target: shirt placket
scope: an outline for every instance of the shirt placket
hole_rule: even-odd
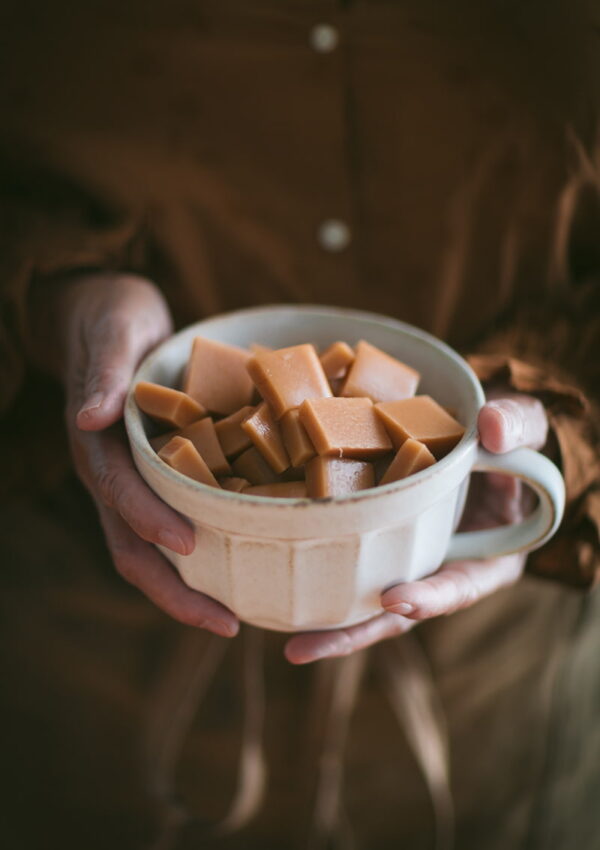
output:
[[[300,224],[304,246],[302,270],[310,297],[315,300],[326,300],[343,305],[349,300],[349,294],[359,288],[357,260],[358,239],[353,154],[350,80],[348,73],[348,44],[346,38],[347,20],[352,11],[339,1],[335,2],[315,3],[304,17],[304,34],[307,54],[305,69],[312,88],[318,83],[319,95],[306,100],[306,142],[314,148],[314,167],[305,187],[310,194],[308,219]]]

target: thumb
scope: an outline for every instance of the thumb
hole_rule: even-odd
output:
[[[79,428],[86,431],[103,429],[115,423],[122,417],[125,398],[135,369],[147,346],[147,340],[136,336],[126,324],[117,320],[107,331],[95,327],[87,342],[87,356],[79,368],[82,369],[79,392],[77,392],[76,405],[79,409],[76,415],[76,423]]]
[[[122,278],[110,289],[103,288],[101,301],[94,300],[95,291],[87,292],[90,298],[84,306],[85,316],[76,335],[77,341],[69,363],[70,407],[74,414],[77,427],[86,431],[103,430],[122,418],[125,399],[135,370],[143,356],[171,331],[170,314],[162,296],[151,284],[136,279]]]

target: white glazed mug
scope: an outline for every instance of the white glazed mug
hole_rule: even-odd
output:
[[[559,471],[548,459],[531,449],[519,449],[503,455],[492,455],[478,446],[476,420],[485,399],[481,385],[467,363],[447,345],[419,329],[392,319],[358,311],[314,306],[269,306],[226,314],[192,325],[166,341],[147,357],[136,373],[132,387],[141,379],[178,387],[195,335],[245,347],[255,342],[276,348],[311,341],[321,348],[340,338],[352,345],[363,338],[417,369],[422,376],[418,391],[455,410],[466,431],[460,443],[449,454],[433,466],[406,479],[341,498],[317,500],[292,500],[243,495],[205,486],[174,471],[158,458],[147,440],[148,421],[140,413],[130,392],[124,417],[135,462],[142,477],[163,500],[194,523],[197,547],[189,557],[161,549],[189,586],[219,600],[244,621],[265,628],[283,631],[326,629],[355,624],[380,614],[380,593],[396,583],[420,579],[434,572],[445,561],[459,558],[484,559],[541,546],[558,529],[564,506],[564,485]],[[465,502],[470,474],[473,470],[502,472],[522,478],[538,495],[538,507],[520,524],[473,532],[455,533]]]

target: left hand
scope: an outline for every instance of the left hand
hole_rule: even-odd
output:
[[[480,561],[455,561],[444,564],[434,575],[421,580],[397,585],[382,593],[381,603],[386,612],[354,627],[327,631],[301,633],[291,638],[285,646],[285,656],[292,664],[305,664],[319,659],[347,655],[385,639],[400,635],[424,620],[468,607],[493,592],[516,581],[522,574],[526,559],[526,552]],[[480,412],[478,422],[480,441],[487,450],[496,453],[504,453],[519,447],[542,448],[546,441],[548,426],[545,411],[540,401],[528,395],[506,395],[486,403]],[[513,477],[489,473],[473,479],[461,529],[473,530],[519,521],[524,517],[520,481]]]

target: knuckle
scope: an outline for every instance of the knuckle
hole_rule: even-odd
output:
[[[522,404],[515,399],[511,398],[500,399],[501,410],[505,416],[506,422],[506,436],[512,438],[512,440],[519,442],[525,437],[528,418]]]
[[[121,490],[120,476],[117,469],[111,465],[102,465],[98,471],[96,482],[99,494],[104,504],[108,507],[116,507],[120,500]]]
[[[348,629],[342,629],[339,634],[340,644],[338,654],[341,656],[347,656],[356,650],[354,636],[350,633]]]
[[[448,610],[448,595],[446,583],[440,583],[435,576],[433,579],[424,579],[423,584],[429,589],[425,597],[419,600],[416,607],[418,612],[419,618],[426,619],[434,617]]]
[[[470,574],[466,571],[462,571],[458,574],[457,589],[454,600],[448,609],[448,613],[468,607],[475,603],[479,598],[480,594],[479,587]]]
[[[121,387],[124,382],[124,377],[121,369],[119,365],[115,363],[105,364],[98,367],[91,373],[87,376],[85,394],[88,397],[98,392],[107,392]]]

